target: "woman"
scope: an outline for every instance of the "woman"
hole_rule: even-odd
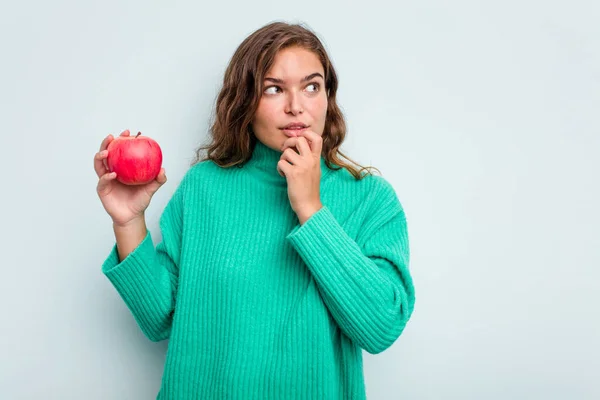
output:
[[[123,186],[105,166],[110,134],[101,144],[101,151],[95,155],[95,169],[100,179],[96,191],[113,222],[116,242],[101,269],[122,297],[145,335],[154,342],[169,338],[165,369],[158,399],[365,399],[361,349],[375,354],[387,349],[399,337],[412,313],[415,297],[408,265],[410,259],[405,213],[391,185],[381,177],[361,173],[337,157],[345,135],[345,122],[336,102],[337,75],[317,35],[299,25],[290,25],[276,21],[254,32],[240,44],[227,68],[217,101],[210,145],[198,150],[198,159],[185,174],[159,219],[162,241],[155,248],[143,216],[152,196],[167,179],[163,168],[155,181],[143,186]],[[208,158],[200,159],[199,151],[208,148]]]

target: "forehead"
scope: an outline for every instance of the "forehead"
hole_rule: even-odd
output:
[[[267,77],[286,78],[298,80],[307,75],[315,72],[319,72],[324,75],[324,70],[319,58],[314,52],[298,47],[291,47],[279,51],[275,57],[273,65],[267,73]]]

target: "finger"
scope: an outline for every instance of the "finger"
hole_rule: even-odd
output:
[[[110,188],[110,184],[112,180],[116,179],[116,173],[114,172],[108,172],[100,177],[97,187],[97,191],[100,195],[104,195],[108,193]]]
[[[302,158],[302,156],[298,154],[294,151],[284,151],[282,154],[281,159],[285,160],[289,162],[293,165],[295,165],[299,164]]]
[[[103,150],[95,154],[94,159],[94,168],[96,173],[99,178],[103,175],[109,171],[105,162],[106,162],[106,158],[108,155],[108,150]]]
[[[306,129],[299,132],[298,135],[299,137],[303,137],[309,141],[311,150],[315,155],[321,155],[322,149],[322,137],[318,134],[310,130]]]
[[[105,150],[110,142],[114,139],[112,135],[110,133],[109,135],[105,137],[100,146],[99,152]]]
[[[167,182],[166,172],[164,168],[161,168],[161,169],[156,179],[161,185]]]
[[[149,195],[152,196],[167,180],[164,168],[161,168],[159,174],[155,180],[148,184],[147,188],[146,189]]]
[[[282,146],[281,150],[282,152],[285,151],[286,148],[291,148],[298,152],[297,147],[298,138],[296,137],[292,137],[287,139],[286,140]]]
[[[99,158],[99,153],[105,152],[108,146],[114,139],[113,135],[109,134],[109,135],[105,137],[100,146],[99,152],[95,154],[94,161],[94,168],[98,176],[99,177],[105,173],[109,171],[108,166],[106,162],[106,157],[108,153],[106,151],[106,156]]]
[[[299,150],[299,152],[301,156],[305,156],[311,154],[312,150],[308,143],[307,139],[304,137],[299,137],[297,146]]]
[[[277,170],[279,174],[283,177],[287,177],[286,176],[290,168],[292,167],[288,162],[284,160],[280,160],[277,165]]]
[[[130,131],[127,129],[123,131],[120,135],[121,136],[130,136]]]

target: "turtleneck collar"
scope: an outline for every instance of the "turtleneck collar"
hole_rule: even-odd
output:
[[[251,157],[246,163],[246,167],[255,175],[260,179],[279,186],[286,187],[287,185],[287,179],[283,176],[280,175],[277,169],[277,164],[281,158],[282,152],[271,148],[262,143],[260,140],[256,140],[256,144]],[[321,167],[321,180],[331,171],[327,166],[325,162],[325,158],[321,155],[320,159]]]

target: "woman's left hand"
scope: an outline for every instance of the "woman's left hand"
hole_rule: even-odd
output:
[[[321,163],[320,160],[322,148],[322,137],[314,132],[307,129],[298,133],[296,137],[291,137],[286,140],[283,145],[281,158],[277,165],[277,169],[280,175],[286,178],[288,186],[288,195],[290,202],[292,208],[297,215],[301,224],[303,224],[316,212],[323,207],[320,198]],[[294,149],[298,149],[299,155]]]

